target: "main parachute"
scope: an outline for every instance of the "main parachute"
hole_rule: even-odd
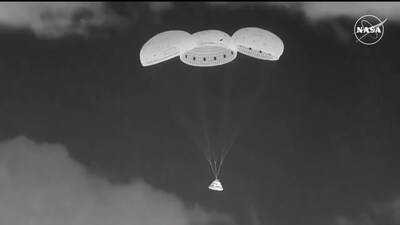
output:
[[[284,50],[284,45],[282,41],[278,36],[271,32],[266,30],[254,27],[246,27],[238,30],[231,36],[224,32],[219,30],[206,30],[190,34],[184,31],[175,30],[162,32],[149,39],[143,46],[140,52],[140,58],[141,64],[145,67],[161,63],[174,58],[178,56],[184,64],[197,67],[211,67],[223,65],[231,62],[236,59],[238,52],[244,55],[261,60],[272,61],[278,61]],[[208,146],[201,148],[215,176],[215,180],[210,184],[209,189],[222,192],[223,188],[218,178],[222,164],[234,140],[228,142],[225,146],[219,147],[218,153],[215,147],[211,150],[206,128],[203,123],[206,141]]]
[[[248,56],[262,60],[267,60],[274,61],[279,59],[284,50],[284,45],[281,39],[270,31],[254,27],[238,29],[231,37],[223,31],[215,30],[207,30],[198,32],[191,35],[184,31],[167,31],[157,34],[145,43],[140,52],[140,61],[143,66],[151,66],[171,59],[179,56],[181,61],[187,65],[201,67],[208,67],[222,65],[233,61],[236,57],[238,52]]]

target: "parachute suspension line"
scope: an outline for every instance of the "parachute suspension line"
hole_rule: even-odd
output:
[[[223,82],[229,87],[225,87],[224,90],[224,106],[221,115],[221,123],[225,123],[227,119],[228,114],[227,112],[229,108],[229,104],[231,99],[231,79],[228,79],[232,77],[229,75],[225,75],[225,79],[223,79],[227,81]]]
[[[205,146],[204,145],[204,141],[203,144],[202,144],[198,136],[194,135],[193,132],[190,132],[190,129],[187,128],[187,122],[184,117],[178,114],[178,117],[184,125],[185,129],[186,127],[187,129],[192,136],[197,146],[202,152],[205,158],[209,164],[212,170],[214,176],[217,177],[217,172],[215,167],[213,166],[212,161],[211,155],[210,153],[210,149]],[[206,148],[207,150],[209,152],[206,152]]]
[[[211,151],[212,153],[213,165],[215,170],[215,174],[214,175],[217,180],[218,174],[217,165],[218,157],[215,151]]]
[[[223,142],[226,141],[224,137],[223,139],[221,134],[222,134],[226,132],[226,127],[228,122],[229,124],[229,115],[228,111],[229,109],[229,105],[231,98],[232,93],[231,92],[231,79],[230,73],[227,75],[225,75],[223,83],[225,84],[224,91],[224,105],[221,114],[221,121],[219,129],[219,140],[220,138]],[[223,144],[220,143],[221,147]]]
[[[206,125],[207,125],[206,122],[203,122],[203,129],[204,133],[207,146],[207,150],[209,154],[211,150],[210,149],[210,142],[208,132]]]
[[[210,142],[208,130],[206,126],[206,123],[203,119],[203,127],[204,135],[206,142],[207,146],[205,148],[207,151],[207,156],[208,156],[207,160],[209,163],[213,172],[214,176],[217,178],[218,175],[217,172],[215,157],[210,147]]]
[[[228,146],[224,148],[222,152],[221,152],[219,164],[217,171],[218,175],[220,171],[222,166],[223,162],[232,146],[234,143],[236,139],[236,137],[234,137]]]
[[[203,99],[201,91],[197,86],[194,86],[195,91],[197,99],[196,102],[196,107],[197,111],[200,115],[201,123],[202,123],[203,133],[202,131],[206,144],[202,150],[213,172],[215,178],[219,177],[218,176],[216,163],[215,158],[215,157],[212,150],[211,149],[211,144],[208,129],[208,121],[206,116],[204,99]]]
[[[202,151],[207,160],[209,160],[209,157],[202,149],[205,147],[201,144],[201,142],[198,137],[194,134],[193,133],[189,127],[188,122],[183,116],[178,113],[177,114],[177,115],[184,127],[186,131],[191,135],[188,136],[193,136],[190,138],[193,138],[195,142],[195,143],[200,150],[202,150]]]
[[[222,79],[221,80],[221,85],[223,88],[223,109],[222,107],[220,122],[218,138],[219,140],[219,148],[223,149],[227,138],[223,136],[226,132],[230,132],[229,128],[227,128],[227,124],[229,124],[229,114],[228,112],[232,95],[232,78],[231,76],[232,72],[229,68],[229,70],[228,74],[224,74]],[[225,155],[224,150],[223,151],[222,149],[216,158],[216,168],[217,176],[219,175],[220,171]]]
[[[217,179],[217,178],[219,174],[218,175],[217,161],[218,160],[217,157],[214,157],[213,163],[214,161],[215,174],[214,175],[216,179]]]
[[[217,177],[217,170],[215,164],[216,163],[212,163],[212,159],[210,147],[209,136],[206,125],[204,113],[201,113],[206,142],[205,144],[203,139],[202,141],[198,134],[196,135],[197,132],[194,132],[193,128],[193,124],[191,124],[187,118],[178,110],[173,110],[172,113],[175,114],[183,126],[186,132],[185,133],[192,139],[193,139],[196,145],[202,152],[205,158],[209,164],[213,173],[214,176]],[[169,93],[170,92],[169,90],[173,89],[170,84],[171,83],[165,82],[161,82],[161,85],[164,90]],[[170,105],[172,108],[176,108],[176,107],[173,100],[174,98],[168,94],[167,97],[168,97],[168,101]],[[198,109],[202,112],[202,108],[198,103],[197,105]]]
[[[219,165],[217,170],[218,176],[219,174],[219,173],[221,169],[222,163],[223,165],[224,157],[223,159],[222,154],[221,152],[221,157],[219,163]]]
[[[188,118],[185,117],[180,110],[173,110],[172,113],[178,118],[186,132],[185,132],[188,137],[189,135],[189,138],[193,139],[196,145],[202,152],[205,158],[208,162],[211,162],[211,158],[210,153],[208,148],[207,150],[208,152],[205,151],[206,148],[204,143],[199,136],[194,130],[193,125]],[[166,93],[174,93],[174,89],[172,83],[168,80],[165,81],[167,82],[160,82],[160,84],[163,89]],[[166,94],[169,104],[173,109],[177,108],[176,103],[174,100],[174,97],[170,94]],[[212,167],[211,167],[213,171],[216,170]],[[193,85],[190,86],[194,87]],[[211,166],[211,163],[209,163],[210,165]],[[182,70],[181,73],[183,73]]]
[[[240,124],[235,130],[233,133],[233,136],[231,137],[231,141],[221,152],[221,154],[220,163],[217,170],[218,175],[220,171],[224,160],[235,141],[237,137],[240,132]],[[252,99],[251,103],[249,103],[249,108],[255,107],[254,106],[257,101],[259,97],[260,99],[263,89],[264,91],[264,86],[262,81],[264,81],[264,77],[262,73],[263,69],[263,67],[260,67],[260,80],[256,83],[258,83],[254,96],[255,95]],[[247,116],[242,116],[245,118],[247,118]],[[252,93],[250,96],[253,95]],[[246,114],[250,113],[248,112],[249,113],[244,113]]]
[[[211,160],[208,160],[210,166],[213,172],[213,174],[217,179],[217,174],[216,170],[213,166],[211,162]]]
[[[236,138],[236,136],[235,136],[230,143],[224,150],[222,153],[222,160],[224,160],[227,154],[234,143]]]
[[[206,147],[208,155],[208,160],[211,166],[215,177],[217,176],[216,173],[217,173],[216,168],[216,166],[213,167],[211,163],[212,159],[214,158],[212,152],[210,148],[210,142],[209,135],[207,127],[206,119],[204,117],[206,116],[202,116],[203,120],[203,127],[204,135],[206,142],[207,146]],[[215,162],[214,163],[215,165]]]
[[[208,133],[207,128],[205,122],[203,124],[204,133],[207,145],[207,147],[208,157],[209,157],[207,161],[208,161],[210,165],[212,170],[215,177],[216,179],[218,175],[218,173],[216,165],[215,157],[212,157],[212,152],[210,148],[210,142]],[[214,161],[214,167],[211,161],[212,158],[214,158],[213,163]]]
[[[173,110],[172,113],[178,118],[186,132],[184,133],[191,139],[193,139],[197,147],[197,148],[201,150],[206,160],[209,161],[211,160],[210,155],[206,152],[204,150],[204,144],[198,136],[193,130],[193,123],[191,126],[189,120],[184,116],[182,114],[179,110]],[[163,84],[161,84],[164,89],[168,93],[170,93],[173,89],[170,83],[168,81],[166,82],[160,82]],[[173,97],[168,94],[167,93],[168,101],[169,103],[172,108],[176,108],[175,103],[174,105]]]

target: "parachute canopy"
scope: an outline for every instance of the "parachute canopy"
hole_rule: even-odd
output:
[[[233,34],[232,38],[236,44],[237,50],[241,53],[258,59],[267,60],[278,60],[283,53],[284,47],[282,40],[277,36],[269,31],[258,28],[252,27],[240,29]]]
[[[222,185],[218,179],[216,179],[209,185],[209,189],[211,190],[218,191],[223,191],[223,189]]]
[[[201,67],[207,67],[221,65],[228,63],[236,58],[237,52],[235,46],[232,44],[231,37],[227,34],[221,31],[215,30],[207,30],[195,33],[192,35],[195,40],[197,44],[196,47],[184,53],[180,57],[181,61],[189,65]]]
[[[167,31],[157,34],[144,44],[140,52],[140,60],[143,66],[148,66],[160,63],[179,56],[181,61],[188,65],[199,67],[208,67],[222,65],[233,61],[236,57],[238,52],[251,57],[263,60],[277,61],[283,53],[284,47],[282,40],[277,36],[271,32],[266,30],[254,27],[249,27],[240,29],[234,33],[232,37],[224,32],[217,30],[207,30],[198,32],[191,35],[184,31],[175,30],[171,31]]]
[[[153,37],[145,43],[140,52],[140,60],[143,66],[148,66],[160,63],[181,55],[182,52],[185,52],[197,46],[193,38],[189,33],[182,31],[167,31],[158,34]]]

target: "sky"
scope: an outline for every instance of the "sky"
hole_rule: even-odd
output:
[[[0,3],[0,225],[91,225],[160,224],[293,225],[400,225],[400,184],[399,121],[400,69],[398,59],[400,31],[399,2],[318,3],[300,2],[240,3],[226,2],[180,3],[167,2],[137,3],[70,2],[14,3]],[[142,67],[139,58],[140,48],[155,34],[169,30],[183,30],[191,33],[211,29],[221,30],[231,35],[240,28],[253,26],[271,31],[281,38],[285,46],[285,51],[278,62],[259,61],[239,54],[235,61],[219,67],[203,70],[185,65],[176,58],[152,67]],[[240,130],[222,168],[220,178],[225,190],[221,192],[210,191],[207,187],[213,180],[211,169],[193,140],[193,134],[199,136],[201,128],[197,111],[192,109],[202,102],[207,108],[206,113],[213,126],[219,122],[225,87],[233,88],[235,98],[229,104],[232,111],[222,137],[228,138],[236,128]],[[353,32],[355,20],[367,13],[386,20],[384,36],[376,45],[368,46],[356,42]],[[189,118],[189,126],[182,124],[177,115]],[[210,137],[217,142],[221,137],[210,131]],[[232,75],[231,84],[224,79]]]

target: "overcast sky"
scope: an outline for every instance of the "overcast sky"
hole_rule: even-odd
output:
[[[123,225],[128,224],[147,225],[225,224],[234,225],[389,225],[400,224],[400,155],[398,150],[400,129],[398,97],[400,93],[400,67],[398,61],[400,30],[400,3],[172,3],[168,2],[142,3],[0,3],[0,225]],[[143,68],[139,60],[140,49],[147,40],[159,32],[170,30],[184,30],[190,33],[210,29],[219,29],[231,35],[238,29],[253,26],[268,30],[279,36],[285,44],[285,51],[278,62],[259,61],[240,54],[234,62],[209,71],[195,69],[174,59],[153,67]],[[220,178],[225,188],[223,192],[212,192],[207,187],[212,181],[212,172],[190,135],[176,116],[177,111],[192,119],[197,117],[186,108],[197,103],[195,88],[203,93],[211,109],[209,113],[217,112],[224,98],[216,98],[214,89],[198,82],[201,74],[216,80],[218,74],[235,76],[237,99],[230,104],[236,110],[235,119],[227,128],[240,127],[240,132],[224,163]],[[386,20],[384,37],[375,45],[367,46],[356,42],[353,32],[354,22],[365,14],[372,14]],[[244,90],[256,89],[256,83],[262,84],[262,90],[250,105]]]

